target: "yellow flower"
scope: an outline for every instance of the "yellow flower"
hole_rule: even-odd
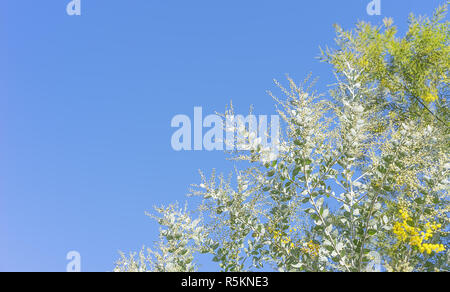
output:
[[[310,256],[317,257],[319,254],[319,250],[320,246],[317,244],[315,244],[312,240],[307,243],[306,242],[306,247],[302,248],[301,251],[306,254],[309,254]]]
[[[437,94],[433,91],[429,91],[431,92],[428,92],[420,98],[423,98],[421,99],[428,103],[433,102],[438,99],[438,98]]]
[[[426,241],[432,238],[433,234],[439,231],[442,226],[439,224],[427,222],[425,225],[425,231],[421,231],[418,227],[414,227],[410,226],[407,222],[411,219],[407,211],[400,209],[399,211],[402,221],[394,223],[393,231],[399,241],[408,244],[413,247],[415,247],[422,253],[432,254],[433,251],[437,253],[445,251],[445,247],[441,244],[422,243]]]

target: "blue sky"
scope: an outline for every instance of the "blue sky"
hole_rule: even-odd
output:
[[[198,169],[210,173],[211,169],[227,172],[234,167],[220,151],[176,152],[171,148],[170,139],[175,129],[170,127],[171,118],[178,114],[193,116],[193,106],[202,106],[205,115],[223,111],[231,99],[238,113],[246,114],[250,105],[254,104],[256,113],[274,115],[274,102],[264,91],[274,89],[272,78],[283,79],[287,72],[296,80],[301,80],[310,72],[320,79],[316,89],[324,92],[333,79],[329,66],[316,60],[320,46],[333,45],[333,22],[351,29],[359,19],[381,24],[382,17],[392,17],[403,33],[409,13],[430,14],[443,0],[382,0],[382,16],[370,16],[365,12],[369,0],[332,1],[328,0],[302,1],[298,0],[214,1],[133,0],[129,1],[82,0],[82,16],[68,16],[65,9],[70,0],[2,0],[0,6],[0,195],[0,271],[66,271],[66,252],[73,250],[80,251],[82,271],[110,271],[119,251],[138,250],[143,244],[150,245],[157,235],[157,225],[143,214],[155,205],[185,200],[190,184],[200,182]]]

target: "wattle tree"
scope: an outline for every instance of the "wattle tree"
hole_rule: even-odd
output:
[[[430,19],[411,16],[408,32],[400,37],[391,19],[386,19],[381,27],[360,22],[354,30],[346,31],[337,26],[336,47],[322,50],[322,60],[331,64],[337,81],[330,92],[318,95],[305,82],[300,85],[288,78],[287,87],[276,81],[284,98],[271,94],[277,104],[277,112],[283,122],[283,129],[276,154],[268,161],[266,150],[252,140],[252,131],[243,131],[251,148],[231,153],[233,159],[246,161],[250,166],[238,171],[230,177],[213,173],[211,178],[201,174],[201,181],[192,191],[192,195],[200,198],[201,203],[189,207],[176,204],[158,208],[155,218],[160,226],[159,244],[121,257],[114,271],[195,271],[199,268],[196,256],[201,253],[208,253],[221,271],[255,271],[271,268],[278,271],[449,271],[449,178],[450,172],[448,90],[450,54],[448,21],[444,20],[448,8],[444,4]]]

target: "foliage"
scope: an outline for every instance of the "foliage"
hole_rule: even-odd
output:
[[[384,110],[393,111],[403,119],[413,116],[428,114],[428,118],[434,114],[428,110],[431,102],[436,107],[435,118],[448,121],[448,90],[450,61],[449,30],[449,21],[441,21],[445,18],[447,11],[447,5],[443,5],[437,9],[432,18],[410,16],[408,31],[404,37],[397,37],[397,29],[393,24],[392,19],[384,19],[384,26],[374,26],[368,23],[359,22],[355,30],[345,31],[336,24],[336,41],[338,48],[322,50],[322,59],[332,64],[338,74],[342,73],[347,63],[361,72],[362,75],[360,79],[362,86],[371,86],[380,92],[364,102],[374,104]]]
[[[254,271],[268,266],[280,271],[370,271],[379,269],[390,271],[449,271],[449,179],[450,175],[447,91],[449,61],[448,22],[442,22],[446,9],[443,5],[431,20],[412,18],[405,38],[398,38],[390,20],[386,20],[384,30],[361,22],[353,33],[338,28],[338,50],[327,50],[322,56],[334,66],[338,81],[329,97],[312,92],[305,84],[298,85],[289,77],[287,88],[276,82],[285,96],[283,100],[270,93],[277,103],[277,111],[285,123],[285,131],[279,140],[279,153],[267,156],[267,151],[247,128],[243,133],[251,147],[232,154],[234,159],[249,162],[251,166],[227,178],[214,172],[209,179],[201,172],[202,183],[192,189],[192,196],[202,199],[196,210],[198,218],[193,221],[192,214],[176,205],[159,209],[160,239],[156,251],[143,251],[138,255],[122,256],[116,267],[116,271],[192,271],[197,269],[194,259],[198,253],[208,253],[223,271]]]

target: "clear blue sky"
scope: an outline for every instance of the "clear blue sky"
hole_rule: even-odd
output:
[[[225,1],[197,0],[188,1],[176,0],[82,0],[82,16],[68,16],[65,11],[69,0],[1,0],[0,8],[0,271],[66,271],[66,252],[74,250],[80,251],[83,271],[110,271],[119,251],[137,250],[156,239],[157,226],[143,214],[155,205],[184,200],[191,183],[199,183],[198,169],[230,172],[233,166],[222,152],[174,152],[169,141],[174,130],[169,123],[176,114],[193,115],[193,106],[202,106],[205,114],[223,111],[231,99],[239,113],[246,114],[253,103],[258,114],[274,114],[273,101],[264,92],[273,88],[272,78],[283,79],[286,72],[299,81],[310,72],[321,78],[316,89],[324,91],[333,78],[329,66],[316,60],[320,46],[333,45],[333,22],[351,29],[358,19],[380,24],[383,17],[393,17],[403,33],[409,12],[429,15],[442,0],[382,0],[382,16],[368,16],[366,11],[367,0],[319,0],[311,1],[289,0],[229,0]]]

